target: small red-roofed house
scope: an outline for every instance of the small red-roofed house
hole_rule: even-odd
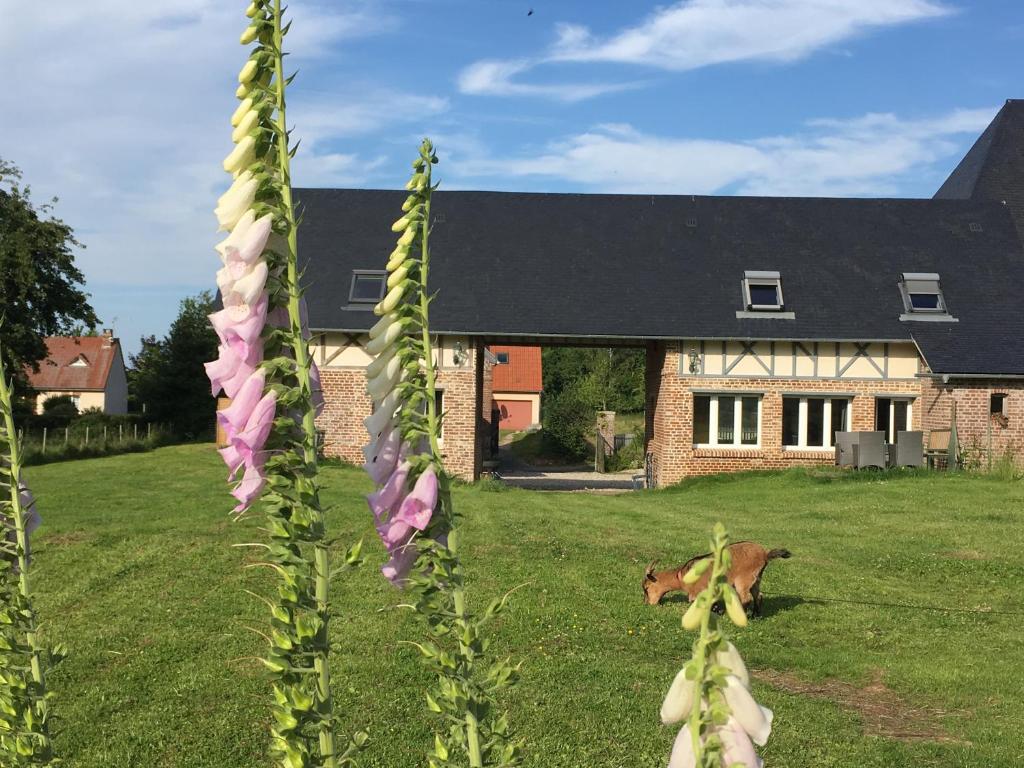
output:
[[[36,412],[42,412],[43,402],[52,397],[66,395],[71,397],[79,411],[96,408],[110,414],[127,414],[127,385],[126,372],[119,340],[107,329],[102,335],[94,337],[47,337],[45,341],[48,352],[47,357],[39,363],[38,372],[28,368],[26,372],[29,383],[36,393]]]
[[[542,356],[540,347],[510,346],[490,346],[495,361],[492,370],[494,411],[499,413],[499,429],[521,430],[540,427],[540,404],[542,389]]]

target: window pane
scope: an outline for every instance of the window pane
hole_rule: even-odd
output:
[[[797,446],[799,442],[799,399],[788,397],[783,399],[782,428],[782,441],[784,446]]]
[[[903,400],[895,400],[893,403],[893,411],[894,421],[892,433],[893,440],[896,436],[896,432],[900,431],[904,431],[908,429],[908,402]]]
[[[911,293],[909,296],[911,305],[913,309],[924,310],[933,310],[939,308],[939,298],[938,294],[926,293]]]
[[[875,427],[876,431],[881,431],[885,432],[888,438],[890,422],[889,421],[891,400],[887,398],[876,398],[876,410]]]
[[[839,431],[847,431],[847,416],[849,405],[849,400],[843,400],[833,399],[831,402],[831,423],[830,436],[828,446],[835,446],[835,433]]]
[[[745,445],[756,445],[758,442],[758,406],[759,398],[755,397],[743,397],[741,400],[741,443]]]
[[[814,398],[807,399],[807,445],[812,446],[819,447],[823,445],[824,428],[824,399]]]
[[[736,442],[735,437],[735,402],[736,398],[733,396],[718,396],[718,444],[733,444]]]
[[[499,352],[496,356],[498,364],[509,364],[509,353],[505,352]]]
[[[704,395],[694,395],[694,402],[693,427],[693,442],[696,444],[708,444],[710,440],[710,396]]]
[[[773,284],[758,284],[750,283],[749,290],[751,305],[758,306],[756,305],[776,306],[779,304],[777,286]]]
[[[384,277],[379,275],[354,275],[352,287],[351,298],[354,301],[379,301],[383,293],[384,281]]]

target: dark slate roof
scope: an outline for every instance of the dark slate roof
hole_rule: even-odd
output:
[[[1013,214],[1019,228],[1024,236],[1024,100],[1008,100],[955,169],[936,193],[935,198],[987,200],[1005,202]]]
[[[550,336],[616,338],[727,338],[859,340],[916,340],[935,373],[1024,373],[1024,314],[1017,310],[1024,279],[1024,253],[1006,206],[987,201],[554,194],[455,191],[435,193],[430,285],[439,295],[432,309],[432,325],[438,333],[470,333],[498,338]],[[311,327],[322,330],[365,331],[376,320],[371,312],[346,309],[353,269],[382,269],[396,238],[389,226],[400,214],[404,191],[303,189],[296,191],[303,215],[298,249],[306,265]],[[961,322],[949,325],[899,321],[903,307],[896,281],[905,272],[939,272],[949,309]],[[786,307],[796,320],[737,319],[744,270],[780,270]]]

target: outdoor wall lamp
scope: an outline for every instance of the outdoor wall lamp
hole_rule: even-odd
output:
[[[468,357],[467,353],[463,344],[461,341],[457,341],[454,347],[453,354],[453,362],[455,366],[462,366]]]
[[[694,375],[700,373],[700,356],[695,347],[691,347],[688,354],[689,362],[689,373]]]

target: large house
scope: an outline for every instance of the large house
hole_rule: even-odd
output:
[[[59,395],[70,396],[79,411],[96,408],[110,414],[127,414],[127,385],[126,372],[119,341],[110,330],[104,330],[101,335],[92,337],[46,337],[47,357],[38,363],[38,370],[26,369],[28,380],[36,395],[36,411],[41,413],[46,400]]]
[[[836,430],[948,430],[955,411],[960,441],[1024,462],[1024,252],[1024,101],[1008,101],[933,199],[858,199],[468,192],[437,192],[433,202],[432,322],[442,347],[440,378],[446,414],[444,448],[449,470],[469,479],[478,475],[489,444],[493,364],[485,350],[508,346],[591,345],[641,347],[647,354],[646,445],[651,482],[663,486],[687,476],[724,471],[831,463]],[[361,423],[372,407],[364,389],[366,332],[376,319],[370,310],[383,291],[383,264],[394,243],[390,227],[406,195],[402,191],[298,189],[303,215],[299,246],[307,267],[310,323],[328,405],[321,422],[328,452],[357,461],[365,438]]]

